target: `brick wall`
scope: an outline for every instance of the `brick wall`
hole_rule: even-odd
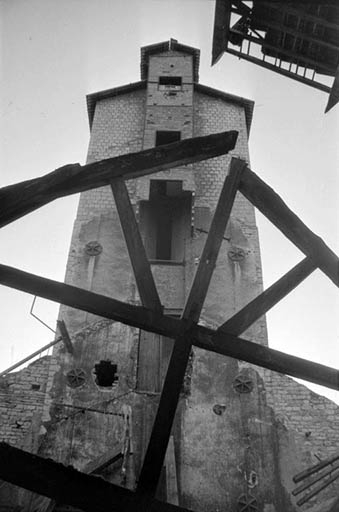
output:
[[[17,372],[13,372],[0,378],[0,410],[1,440],[21,448],[25,448],[29,449],[33,440],[31,436],[32,432],[32,420],[34,415],[36,416],[42,413],[45,397],[49,367],[52,358],[49,356],[45,356],[38,359],[22,370]],[[37,435],[39,432],[33,432],[33,437]]]

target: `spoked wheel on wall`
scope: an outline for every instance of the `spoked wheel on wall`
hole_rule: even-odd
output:
[[[249,494],[242,494],[238,499],[237,508],[237,512],[258,512],[258,505],[257,501],[255,497]]]
[[[73,368],[67,373],[66,380],[67,378],[67,383],[70,387],[75,388],[79,387],[84,383],[86,379],[86,375],[85,371],[81,368]]]

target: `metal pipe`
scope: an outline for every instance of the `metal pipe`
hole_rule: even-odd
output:
[[[293,479],[294,483],[297,483],[307,477],[310,476],[316,472],[320,471],[323,468],[339,459],[339,454],[337,454],[325,460],[324,460],[317,464],[309,468],[294,476]]]
[[[339,473],[336,474],[336,475],[329,479],[325,482],[321,486],[317,488],[313,491],[297,502],[297,505],[300,506],[307,502],[308,501],[313,497],[332,483],[339,477]]]
[[[2,372],[0,373],[0,377],[5,375],[13,370],[17,368],[26,362],[30,360],[44,351],[60,342],[62,339],[61,335],[53,341],[46,345],[41,348],[35,352],[31,354],[25,358],[16,363]]]
[[[334,472],[334,471],[339,469],[339,465],[335,465],[337,466],[332,466],[330,469],[316,477],[305,483],[301,485],[292,491],[292,494],[295,496],[313,485],[320,480],[324,478]]]

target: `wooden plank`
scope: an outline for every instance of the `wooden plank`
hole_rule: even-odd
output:
[[[201,326],[194,326],[193,331],[193,344],[201,348],[219,353],[259,366],[284,374],[311,382],[333,389],[339,390],[339,371],[336,369],[278,351],[256,343],[222,332],[212,332]]]
[[[115,450],[113,449],[92,461],[88,463],[82,471],[83,473],[88,474],[98,474],[106,468],[117,461],[123,458],[122,447],[120,443],[116,443],[119,445]]]
[[[165,462],[166,470],[166,484],[167,498],[167,502],[175,505],[179,505],[178,492],[178,483],[177,478],[176,463],[174,445],[174,441],[173,436],[171,436],[169,442],[166,454]]]
[[[247,168],[243,173],[239,189],[248,200],[256,207],[300,249],[306,256],[310,257],[325,274],[339,287],[339,260],[337,256],[324,242],[321,238],[316,235],[295,215],[275,192],[253,172]]]
[[[192,344],[189,324],[176,339],[164,383],[156,416],[154,422],[148,446],[139,477],[137,491],[140,495],[149,496],[154,496],[156,491],[164,460],[180,393]]]
[[[57,326],[60,332],[62,339],[67,351],[71,354],[75,353],[74,352],[74,348],[67,329],[64,321],[62,320],[57,320]]]
[[[216,64],[223,54],[227,46],[229,29],[231,14],[231,0],[216,0],[215,8],[214,23],[213,37],[212,58],[212,65]]]
[[[56,302],[114,320],[171,338],[176,338],[188,323],[185,319],[178,319],[154,312],[141,306],[135,306],[85,290],[30,274],[4,265],[0,265],[0,283]],[[238,359],[282,373],[286,374],[334,389],[339,390],[339,374],[338,370],[277,351],[223,332],[219,332],[194,324],[192,330],[193,344],[203,349]]]
[[[107,452],[93,461],[89,462],[81,472],[87,474],[100,474],[100,472],[123,457],[121,450],[121,446],[115,450],[111,450],[109,454]],[[45,497],[42,501],[40,496],[38,498],[34,497],[40,502],[39,506],[35,505],[33,509],[39,512],[52,512],[58,504],[57,504],[55,500],[49,500]],[[63,501],[62,504],[66,504]],[[36,453],[35,451],[32,453]]]
[[[246,162],[233,158],[230,167],[230,171],[225,180],[212,221],[199,264],[181,317],[189,322],[188,326],[183,327],[183,331],[175,341],[168,367],[157,412],[148,446],[139,478],[138,492],[148,495],[155,494],[161,472],[181,390],[192,345],[189,327],[190,323],[198,321],[200,314],[215,266],[217,258],[243,170],[246,166]]]
[[[235,335],[240,335],[257,320],[266,313],[294,289],[316,269],[317,265],[310,258],[305,258],[275,283],[248,304],[237,313],[218,328],[218,331],[223,331]]]
[[[111,186],[118,212],[121,225],[125,239],[133,270],[142,304],[146,307],[160,312],[162,307],[156,287],[150,265],[146,253],[134,212],[125,182],[121,179],[117,179],[111,183]]]
[[[214,269],[223,238],[243,171],[246,167],[246,162],[232,157],[229,173],[225,180],[218,202],[211,224],[202,254],[200,258],[199,263],[184,309],[182,316],[196,322],[198,321]]]
[[[58,198],[81,192],[109,184],[115,178],[131,179],[175,167],[195,162],[225,154],[235,148],[238,132],[231,131],[180,141],[175,143],[99,161],[82,166],[78,164],[71,164],[60,168],[44,176],[5,187],[0,190],[0,228],[5,225],[25,215]]]
[[[160,337],[158,334],[142,331],[141,329],[139,337],[138,371],[137,376],[137,386],[139,391],[150,392],[161,392],[160,375]]]
[[[135,306],[86,290],[31,274],[11,267],[0,264],[0,284],[7,286],[35,295],[78,309],[133,326],[144,330],[175,337],[180,332],[180,322],[176,319],[172,317],[167,317],[142,306]]]
[[[189,512],[188,509],[182,508],[153,499],[149,500],[143,500],[133,492],[108,482],[101,478],[79,472],[70,466],[65,466],[50,459],[45,459],[13,447],[1,441],[0,446],[0,478],[11,483],[48,497],[56,501],[76,507],[89,512],[110,512]]]
[[[326,107],[325,112],[326,113],[334,107],[339,101],[339,66],[338,66],[335,74],[333,83],[331,88],[330,93]]]

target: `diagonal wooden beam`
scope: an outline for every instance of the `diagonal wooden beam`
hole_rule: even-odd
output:
[[[210,227],[202,254],[200,258],[199,263],[185,306],[182,317],[197,322],[207,293],[223,238],[243,171],[246,167],[246,162],[240,159],[232,158],[229,175],[226,177]]]
[[[240,180],[242,171],[246,166],[246,162],[233,158],[230,167],[230,171],[225,180],[212,221],[206,241],[182,316],[182,320],[188,320],[188,325],[184,325],[179,336],[175,341],[163,387],[158,408],[148,446],[139,478],[138,492],[151,496],[155,494],[172,428],[189,357],[191,352],[192,342],[190,327],[192,323],[198,321],[214,269]]]
[[[14,288],[71,307],[78,309],[148,331],[154,332],[166,336],[170,336],[174,337],[179,334],[180,328],[180,323],[177,319],[163,315],[142,306],[134,306],[112,298],[95,293],[76,287],[38,276],[7,266],[0,264],[0,284]]]
[[[325,274],[339,287],[339,260],[337,256],[324,242],[321,238],[316,235],[295,215],[275,192],[253,172],[247,168],[243,173],[239,189],[248,200],[256,207],[298,247],[306,256],[310,257]]]
[[[184,319],[180,320],[153,311],[144,307],[132,305],[82,289],[30,274],[26,272],[0,264],[0,283],[10,287],[97,315],[170,338],[178,337],[182,329],[188,322]],[[203,349],[238,359],[282,373],[286,374],[334,389],[339,390],[339,374],[338,370],[316,363],[271,349],[223,332],[219,332],[194,324],[192,328],[193,344]]]
[[[0,190],[0,228],[25,215],[58,198],[110,184],[113,179],[118,178],[131,179],[171,168],[196,162],[225,154],[235,148],[238,132],[230,131],[192,139],[188,139],[175,143],[99,161],[82,166],[78,164],[71,164],[60,168],[44,176],[5,187]]]
[[[112,181],[111,186],[118,212],[121,225],[124,235],[133,270],[142,304],[146,307],[160,312],[162,308],[159,296],[156,287],[150,265],[146,253],[134,212],[125,182],[121,179]]]
[[[272,308],[295,288],[315,270],[318,266],[309,258],[305,258],[275,283],[248,304],[237,313],[218,328],[218,331],[222,331],[235,335],[240,335],[257,320]]]
[[[79,472],[70,466],[67,467],[50,459],[45,459],[38,456],[13,447],[1,441],[0,446],[0,478],[15,485],[26,488],[31,491],[51,498],[57,502],[77,507],[86,512],[110,512],[190,512],[187,509],[152,499],[146,501],[132,491],[118,486],[98,477]]]
[[[147,449],[140,474],[137,488],[137,492],[142,495],[149,496],[155,495],[166,452],[169,439],[182,386],[184,376],[192,345],[192,339],[190,331],[190,324],[181,329],[180,335],[176,337],[164,382],[159,404]]]

